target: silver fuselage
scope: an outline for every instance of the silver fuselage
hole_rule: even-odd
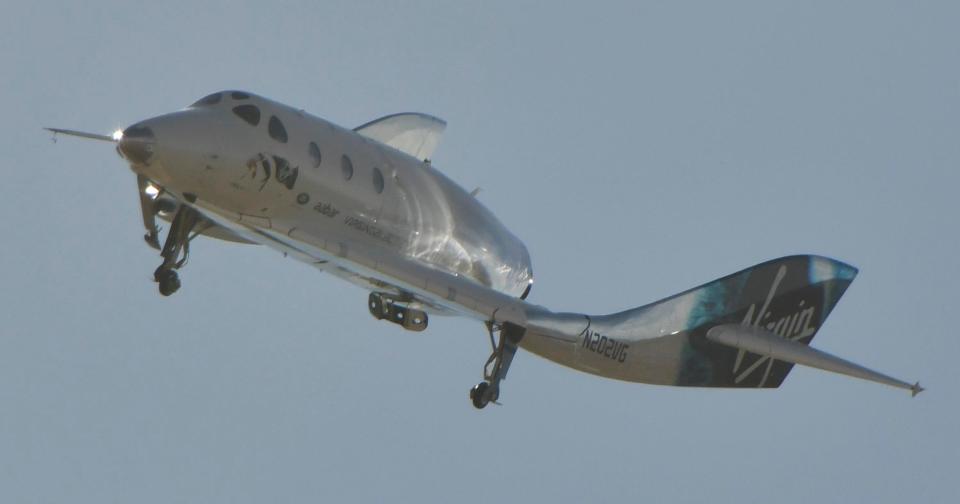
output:
[[[196,196],[196,205],[208,214],[272,234],[283,234],[310,243],[341,257],[350,255],[348,249],[377,249],[444,272],[461,276],[511,297],[520,296],[532,283],[531,263],[526,247],[487,208],[430,164],[310,114],[255,95],[236,100],[225,92],[221,101],[211,105],[199,105],[143,121],[138,126],[149,128],[155,137],[156,151],[144,163],[132,162],[130,167],[175,194]],[[329,271],[371,288],[389,291],[396,289],[339,263]],[[244,104],[259,109],[259,120],[255,125],[242,120],[231,109]],[[282,136],[270,132],[274,116],[284,130]]]

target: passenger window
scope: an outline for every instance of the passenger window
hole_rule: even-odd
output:
[[[375,191],[379,194],[383,192],[384,188],[384,178],[382,173],[379,168],[375,167],[373,170],[373,183]]]
[[[309,147],[309,153],[313,162],[313,167],[318,168],[321,164],[321,154],[320,150],[318,146],[315,142],[310,142]]]
[[[273,139],[281,143],[286,143],[288,140],[287,132],[281,121],[275,116],[271,116],[268,125],[268,133]]]
[[[352,178],[354,171],[352,163],[350,159],[345,154],[341,158],[341,166],[342,174],[345,180],[349,180]]]
[[[249,124],[253,126],[258,126],[260,119],[260,111],[255,105],[239,105],[232,109],[235,114]]]
[[[207,96],[199,100],[190,106],[192,107],[207,106],[214,105],[220,102],[222,97],[222,93],[215,93]]]

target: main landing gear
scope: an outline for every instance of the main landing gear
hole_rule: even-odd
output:
[[[201,218],[198,212],[186,204],[181,204],[174,217],[161,252],[163,263],[154,271],[154,279],[159,285],[159,293],[164,296],[169,296],[177,291],[182,286],[176,271],[186,263],[189,255],[189,241],[199,233],[190,234]]]
[[[506,378],[507,372],[518,347],[518,344],[525,334],[525,328],[508,322],[497,324],[488,321],[486,324],[493,351],[484,366],[484,381],[473,387],[470,391],[470,398],[475,408],[481,409],[491,402],[497,404],[500,382]],[[494,332],[499,332],[499,342],[495,337]]]
[[[405,329],[418,332],[426,329],[428,324],[428,318],[425,312],[400,305],[401,300],[390,295],[379,293],[371,293],[369,297],[368,307],[372,316],[379,320],[386,320],[401,326]]]

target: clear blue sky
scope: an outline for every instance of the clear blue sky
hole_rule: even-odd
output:
[[[0,19],[0,143],[4,157],[0,228],[0,501],[21,503],[457,502],[955,502],[960,451],[955,291],[959,280],[956,188],[960,182],[960,9],[955,2],[630,2],[564,7],[558,2],[147,2],[63,2],[8,2]],[[468,189],[481,185],[480,198],[530,247],[537,281],[530,300],[558,310],[604,313],[637,306],[770,258],[795,253],[821,253],[853,263],[862,271],[814,342],[821,348],[929,388],[918,399],[898,390],[812,370],[796,369],[778,391],[686,390],[617,382],[578,373],[524,353],[515,360],[499,406],[476,412],[466,399],[490,350],[480,323],[435,318],[426,334],[407,333],[368,316],[365,292],[262,248],[198,240],[178,294],[161,299],[150,277],[160,259],[142,242],[134,177],[108,145],[62,138],[54,145],[42,125],[106,132],[175,109],[224,87],[245,89],[295,105],[348,127],[397,111],[423,111],[450,122],[434,163]]]

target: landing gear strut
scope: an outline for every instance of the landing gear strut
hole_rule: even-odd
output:
[[[147,192],[150,187],[156,189],[144,175],[137,175],[138,186],[138,190],[141,208],[141,214],[145,231],[144,239],[149,246],[160,251],[159,236],[159,229],[156,224],[156,217],[157,213],[156,204],[153,197]]]
[[[472,403],[477,409],[481,409],[491,402],[498,404],[500,382],[506,378],[507,372],[518,347],[518,344],[525,334],[525,328],[508,322],[499,325],[488,321],[486,324],[493,351],[484,366],[484,381],[473,387],[470,391],[470,398]],[[499,342],[495,337],[494,332],[499,332]]]
[[[159,292],[164,296],[168,296],[174,293],[180,288],[181,284],[176,271],[186,263],[189,255],[189,242],[196,234],[190,235],[201,218],[196,210],[185,204],[181,204],[174,217],[161,252],[164,262],[154,271],[154,279],[159,285]]]
[[[368,307],[372,316],[379,320],[385,320],[400,325],[405,329],[418,332],[426,329],[428,324],[428,318],[426,313],[422,311],[399,305],[398,302],[403,302],[402,300],[386,294],[378,293],[374,292],[369,295]]]

